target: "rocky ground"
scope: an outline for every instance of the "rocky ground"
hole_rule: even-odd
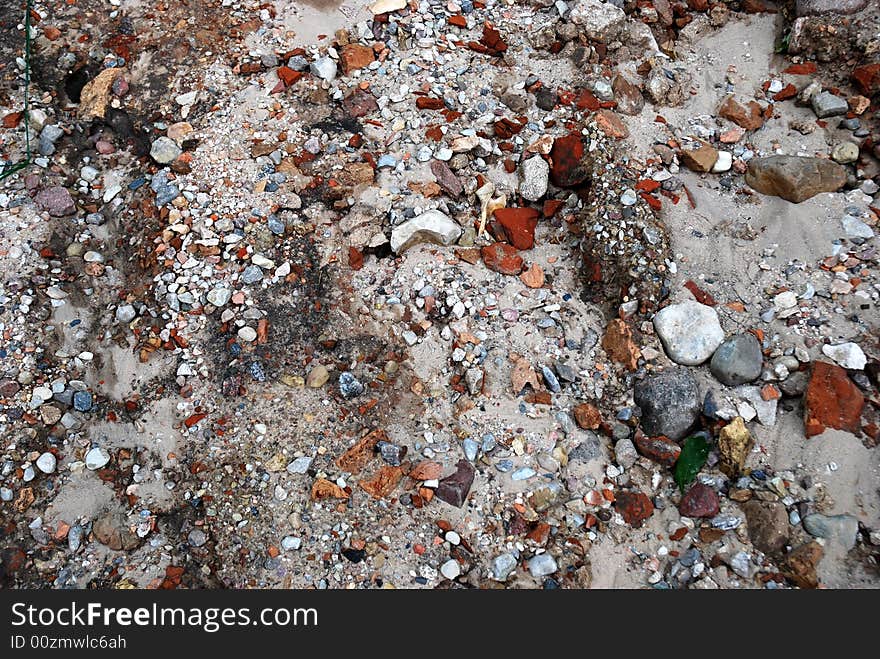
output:
[[[33,0],[30,112],[24,115],[24,6],[0,8],[0,154],[9,167],[25,158],[25,130],[34,149],[32,165],[0,181],[0,582],[5,587],[84,588],[807,588],[880,586],[880,436],[878,279],[880,8],[864,0],[765,2],[758,0],[418,0],[120,2]]]

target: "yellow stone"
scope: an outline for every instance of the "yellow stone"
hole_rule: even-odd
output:
[[[720,470],[730,477],[734,477],[743,471],[748,456],[753,446],[754,441],[742,418],[737,417],[720,431],[718,442],[718,446],[720,454]]]

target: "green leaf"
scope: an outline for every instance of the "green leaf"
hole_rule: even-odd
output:
[[[710,450],[710,443],[701,435],[694,435],[684,441],[681,452],[675,466],[674,479],[683,493],[686,487],[693,482],[706,461]]]

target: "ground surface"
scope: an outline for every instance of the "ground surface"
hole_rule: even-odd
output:
[[[20,162],[26,124],[36,152],[31,167],[0,182],[0,582],[5,587],[281,588],[738,588],[877,587],[880,522],[877,271],[877,98],[880,70],[871,78],[877,7],[840,18],[821,2],[767,6],[757,2],[393,2],[287,2],[44,2],[35,0],[30,117],[22,116],[22,12],[0,8],[1,154],[9,163]],[[774,154],[838,161],[826,174],[794,181],[823,191],[795,204],[744,180]],[[750,376],[727,387],[710,359],[722,341],[737,335],[755,343]],[[820,118],[811,99],[824,90],[845,107]],[[781,179],[792,178],[798,162],[787,160]],[[745,107],[721,110],[729,94]]]

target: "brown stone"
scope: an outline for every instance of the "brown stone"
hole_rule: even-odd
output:
[[[612,81],[612,87],[617,105],[617,110],[624,114],[632,116],[640,114],[644,106],[645,101],[640,88],[635,84],[631,82],[621,75],[616,75]]]
[[[374,180],[375,173],[371,165],[367,163],[348,163],[336,176],[336,181],[343,186],[352,187],[363,184],[371,184]]]
[[[449,504],[460,508],[466,500],[475,476],[475,470],[472,464],[466,459],[462,459],[457,463],[456,472],[442,479],[439,483],[438,487],[435,492],[437,498]]]
[[[346,74],[354,70],[366,67],[374,61],[375,57],[372,48],[361,44],[351,43],[344,46],[339,54],[342,71]]]
[[[445,105],[442,99],[438,98],[423,96],[416,97],[416,105],[418,109],[424,109],[439,110],[445,107]]]
[[[845,167],[830,160],[813,157],[789,156],[770,156],[750,160],[745,175],[745,182],[754,189],[763,194],[778,196],[793,203],[798,203],[824,192],[835,192],[847,182],[847,171]]]
[[[642,523],[652,515],[654,510],[653,502],[644,494],[640,492],[621,492],[616,495],[615,506],[616,510],[621,514],[625,522],[635,528],[641,527]]]
[[[733,95],[729,95],[722,103],[718,110],[719,115],[735,123],[746,130],[755,130],[761,127],[764,122],[763,112],[761,106],[755,101],[751,101],[745,106],[737,102]]]
[[[617,139],[623,139],[629,137],[629,131],[618,115],[612,111],[607,109],[600,109],[595,116],[597,127],[608,136]]]
[[[693,518],[700,518],[713,517],[718,514],[720,507],[719,497],[713,488],[707,485],[700,483],[693,485],[689,491],[683,496],[679,506],[679,511],[682,516]]]
[[[573,412],[575,420],[578,426],[583,429],[592,430],[598,429],[602,422],[601,414],[597,408],[588,403],[581,403],[574,408]]]
[[[379,499],[387,497],[395,490],[403,475],[403,470],[400,466],[383,465],[371,479],[359,481],[359,486],[374,498]]]
[[[376,446],[379,441],[390,441],[384,430],[378,429],[369,433],[356,442],[353,446],[343,453],[336,461],[336,465],[342,470],[352,474],[356,474],[360,472],[373,457],[376,451]]]
[[[522,270],[523,264],[523,260],[516,249],[512,246],[505,243],[500,243],[496,242],[481,249],[481,255],[486,266],[493,271],[508,275],[518,275]]]
[[[641,432],[637,432],[634,438],[634,443],[639,453],[655,462],[671,467],[676,463],[681,452],[681,447],[675,442],[664,436],[649,437]]]
[[[127,551],[135,548],[140,544],[140,540],[136,534],[132,532],[125,518],[117,513],[107,513],[95,521],[92,531],[97,541],[114,550],[123,550]]]
[[[590,173],[589,163],[585,151],[582,138],[579,133],[572,133],[555,139],[550,153],[551,165],[551,180],[557,187],[571,187],[579,185],[587,178]]]
[[[520,274],[520,279],[527,287],[535,289],[543,287],[545,282],[545,277],[543,269],[537,263],[532,263],[525,271]]]
[[[742,504],[742,508],[747,517],[749,537],[756,548],[767,554],[773,554],[779,552],[787,542],[790,534],[790,525],[785,506],[778,502],[763,502],[755,500],[751,500]]]
[[[602,347],[612,360],[623,365],[628,369],[632,371],[636,370],[638,360],[641,356],[640,350],[633,341],[631,328],[622,319],[614,319],[609,323],[602,341]]]
[[[823,548],[817,542],[813,541],[795,549],[787,556],[783,566],[783,575],[799,587],[813,589],[818,587],[819,583],[817,572],[817,566],[823,555]]]
[[[805,432],[807,437],[819,435],[829,428],[847,431],[858,435],[860,431],[860,419],[865,400],[863,395],[841,367],[824,361],[816,361],[813,366],[811,377],[804,397],[805,419]]]
[[[539,212],[533,208],[516,207],[512,208],[499,208],[494,211],[494,216],[504,229],[506,235],[513,246],[520,250],[528,250],[534,246],[534,235],[538,220]]]
[[[863,94],[869,97],[880,92],[880,62],[856,67],[852,73],[852,78]]]
[[[356,88],[344,98],[342,102],[342,108],[351,118],[360,118],[378,109],[378,105],[373,94],[366,90]]]
[[[324,478],[317,478],[313,484],[311,491],[311,498],[316,501],[328,498],[346,499],[349,498],[348,493],[336,484]]]
[[[693,171],[703,173],[710,172],[718,157],[718,151],[707,144],[695,149],[684,149],[679,152],[679,159],[682,165]]]
[[[441,188],[448,194],[453,197],[457,197],[461,195],[464,189],[463,185],[457,175],[453,173],[449,167],[445,162],[437,160],[432,160],[430,167],[432,172]]]
[[[437,462],[425,460],[419,463],[413,468],[409,475],[413,479],[419,481],[438,479],[442,472],[442,466]]]

